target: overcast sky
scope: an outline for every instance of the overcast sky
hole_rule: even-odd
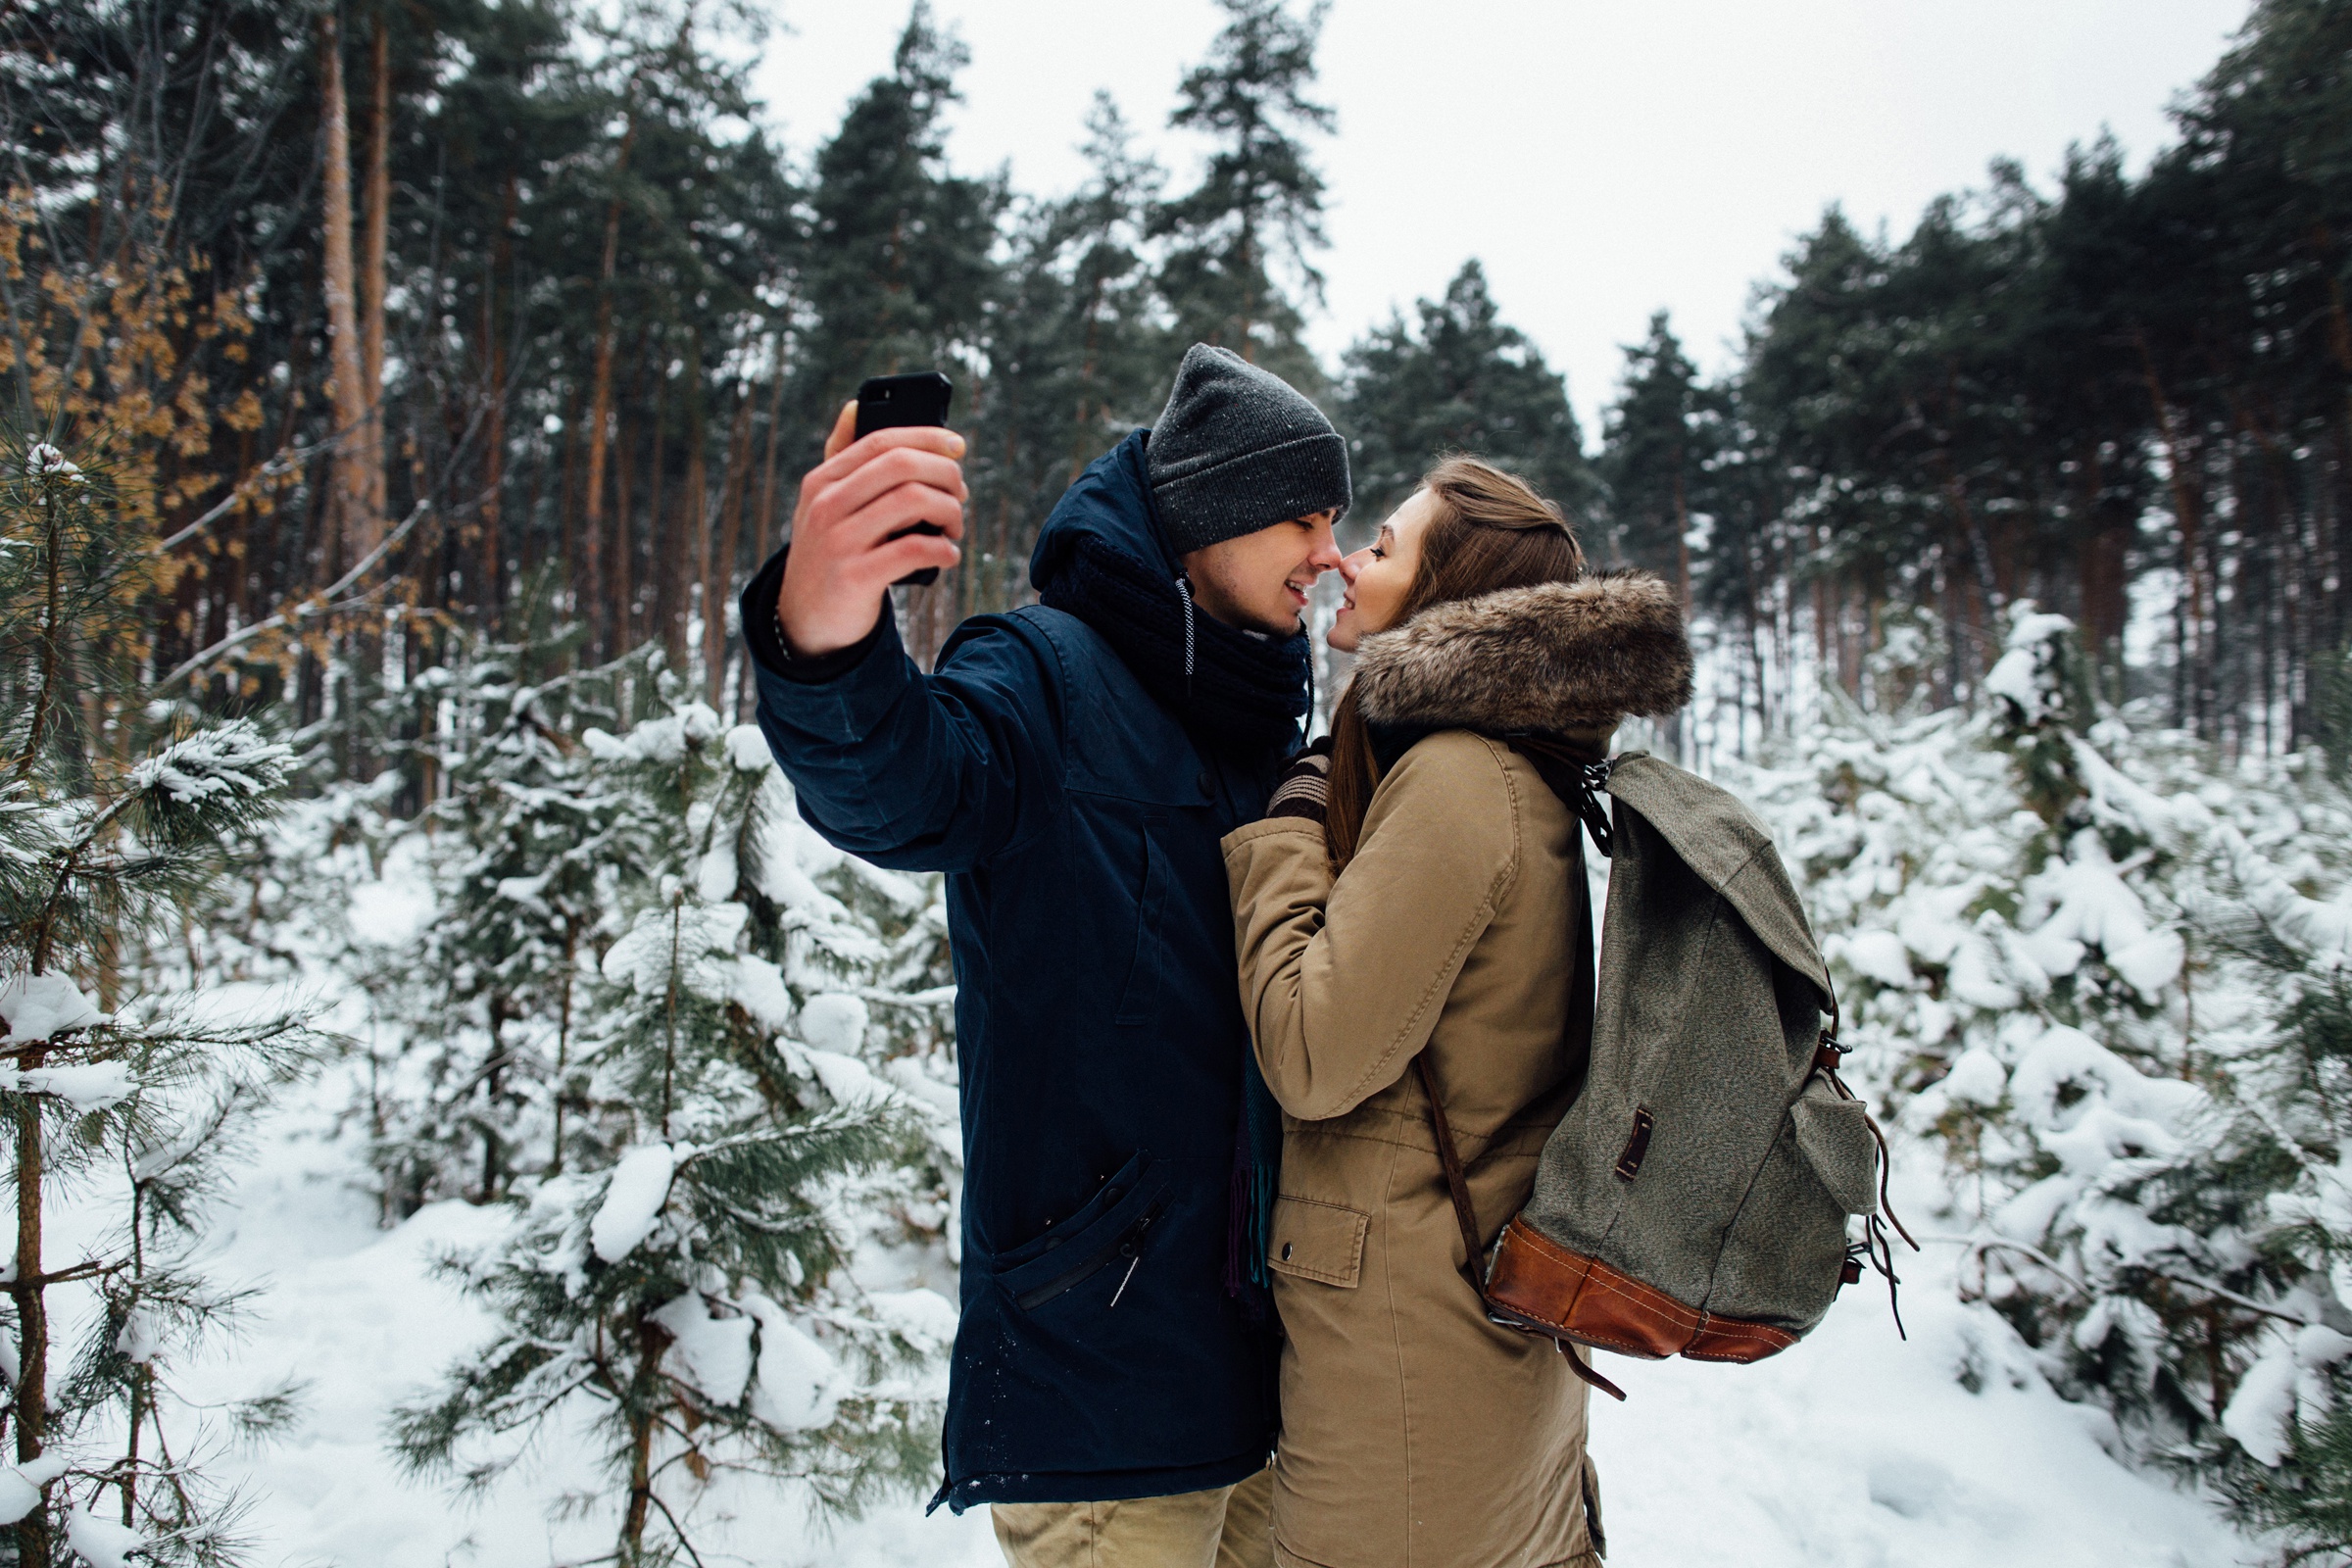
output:
[[[1592,442],[1627,344],[1642,336],[1651,311],[1667,308],[1692,355],[1710,371],[1729,365],[1751,287],[1833,200],[1860,224],[1904,233],[1933,195],[1982,184],[1988,160],[2014,156],[2046,189],[2069,145],[2111,130],[2136,170],[2171,137],[2164,108],[2210,67],[2250,9],[2244,0],[1336,0],[1323,36],[1319,96],[1339,113],[1338,133],[1315,148],[1329,184],[1328,308],[1311,322],[1311,340],[1329,362],[1368,324],[1442,289],[1467,256],[1482,259],[1502,311],[1563,371]],[[974,172],[1009,163],[1017,189],[1059,194],[1082,180],[1081,123],[1096,88],[1107,88],[1182,187],[1195,175],[1200,144],[1163,129],[1183,69],[1200,58],[1221,18],[1207,0],[935,0],[934,12],[972,51],[950,143],[953,163]],[[907,9],[889,0],[814,5],[787,4],[757,77],[771,114],[801,154],[832,130],[849,99],[887,65]]]

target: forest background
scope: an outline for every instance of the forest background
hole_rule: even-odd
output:
[[[959,1183],[949,970],[938,883],[860,866],[808,834],[755,734],[734,594],[778,537],[830,416],[865,374],[938,366],[956,377],[972,495],[964,564],[898,601],[908,646],[926,660],[961,616],[1026,602],[1029,547],[1060,489],[1159,404],[1185,344],[1224,342],[1321,399],[1352,446],[1359,539],[1441,451],[1470,450],[1520,469],[1572,512],[1597,560],[1660,572],[1690,606],[1703,686],[1688,720],[1653,739],[1759,801],[1802,874],[1864,1046],[1857,1072],[1962,1181],[1934,1201],[1969,1231],[1953,1298],[1996,1310],[2031,1357],[1955,1317],[1964,1388],[2009,1378],[2110,1412],[2109,1452],[2192,1473],[2243,1522],[2352,1558],[2352,1176],[2333,1095],[2352,1049],[2352,917],[2340,913],[2352,484],[2352,5],[2270,0],[2174,113],[2178,138],[2132,173],[2112,142],[2081,146],[2046,188],[2006,164],[1892,237],[1827,211],[1757,289],[1738,362],[1703,375],[1661,312],[1589,432],[1538,347],[1506,320],[1477,262],[1325,364],[1307,346],[1327,245],[1315,54],[1326,12],[1284,0],[1217,0],[1223,30],[1182,74],[1172,123],[1207,149],[1198,169],[1161,169],[1105,96],[1084,124],[1086,182],[1053,197],[952,168],[946,131],[965,52],[918,3],[888,64],[814,147],[781,145],[748,87],[764,28],[752,6],[549,0],[74,0],[0,7],[0,1086],[15,1154],[0,1519],[17,1561],[236,1561],[238,1502],[206,1480],[223,1448],[286,1431],[298,1391],[204,1395],[240,1294],[210,1279],[207,1230],[260,1135],[309,1114],[376,1226],[450,1243],[484,1328],[428,1398],[402,1383],[361,1419],[368,1457],[487,1488],[548,1443],[576,1462],[552,1507],[633,1562],[690,1559],[734,1477],[789,1477],[841,1507],[927,1478]]]
[[[1177,353],[1193,339],[1231,344],[1323,396],[1354,444],[1363,524],[1391,506],[1436,450],[1479,450],[1522,467],[1582,515],[1602,559],[1651,566],[1682,584],[1722,651],[1701,721],[1733,751],[1787,723],[1814,663],[1855,692],[1891,611],[1922,609],[1950,627],[1937,695],[1964,700],[1995,655],[2004,607],[2024,597],[2078,617],[2112,692],[2143,683],[2184,726],[2227,747],[2282,752],[2335,733],[2343,644],[2345,387],[2352,352],[2342,286],[2346,172],[2336,7],[2270,4],[2178,112],[2179,139],[2132,178],[2114,145],[2084,145],[2046,191],[2014,167],[1932,206],[1906,238],[1870,237],[1831,210],[1760,287],[1742,364],[1705,381],[1662,317],[1628,359],[1600,431],[1580,430],[1559,378],[1503,318],[1473,260],[1445,291],[1318,366],[1299,338],[1317,297],[1324,193],[1314,150],[1336,122],[1313,94],[1316,19],[1266,5],[1229,7],[1231,26],[1184,76],[1174,122],[1209,139],[1204,167],[1171,181],[1104,99],[1087,125],[1087,186],[1052,199],[949,171],[942,127],[964,55],[918,8],[892,61],[821,144],[801,154],[773,143],[746,87],[746,11],[514,4],[306,11],[272,6],[21,6],[5,20],[11,187],[8,365],[23,421],[106,446],[167,551],[151,609],[153,676],[218,709],[343,717],[348,772],[415,749],[440,718],[429,704],[368,727],[376,693],[410,687],[466,634],[502,635],[535,612],[577,620],[590,662],[654,640],[737,711],[748,686],[721,606],[773,542],[829,412],[870,371],[938,365],[956,376],[973,494],[968,563],[901,609],[919,652],[965,614],[1023,601],[1028,542],[1068,477],[1157,407]]]

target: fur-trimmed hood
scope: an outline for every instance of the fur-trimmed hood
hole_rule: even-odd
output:
[[[1690,701],[1692,658],[1674,590],[1648,573],[1626,571],[1511,589],[1430,607],[1398,628],[1363,638],[1354,666],[1356,699],[1365,720],[1379,725],[1465,728],[1489,734],[1610,728],[1629,716],[1665,716]]]

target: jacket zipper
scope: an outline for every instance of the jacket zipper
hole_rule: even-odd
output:
[[[1100,1252],[1051,1280],[1015,1298],[1013,1303],[1023,1311],[1032,1311],[1079,1285],[1119,1258],[1129,1258],[1127,1272],[1112,1302],[1113,1306],[1140,1262],[1141,1250],[1148,1232],[1168,1199],[1162,1194],[1112,1243]]]

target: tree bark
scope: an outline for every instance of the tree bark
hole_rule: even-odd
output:
[[[589,424],[588,467],[584,514],[584,599],[591,606],[602,603],[604,591],[603,551],[604,483],[612,408],[612,391],[614,352],[613,300],[622,201],[620,182],[624,177],[638,128],[633,111],[627,121],[612,175],[613,187],[608,206],[596,311],[594,387]],[[592,644],[602,644],[606,638],[592,635]]]
[[[16,1258],[13,1283],[9,1287],[18,1313],[19,1366],[15,1396],[17,1460],[24,1465],[44,1452],[48,1411],[46,1398],[49,1333],[42,1277],[44,1151],[39,1097],[22,1094],[17,1101]],[[24,1517],[16,1529],[20,1563],[47,1565],[52,1559],[45,1487],[44,1499]],[[20,1065],[28,1068],[40,1066],[47,1053],[36,1047],[27,1052]]]
[[[365,502],[378,538],[387,514],[382,379],[385,359],[389,180],[388,171],[391,124],[390,55],[388,29],[380,10],[370,23],[370,118],[358,280],[363,390],[367,408],[358,453]]]
[[[483,627],[494,627],[499,617],[502,551],[502,503],[507,443],[508,382],[508,331],[498,308],[501,284],[512,271],[514,235],[518,204],[518,176],[511,171],[505,183],[500,230],[493,252],[491,273],[485,284],[484,323],[490,383],[483,505],[479,515],[474,602]]]
[[[719,533],[714,560],[709,550],[709,528],[704,530],[706,548],[703,580],[703,650],[708,700],[714,710],[721,710],[726,646],[725,612],[740,550],[745,497],[749,487],[753,400],[750,386],[740,386],[729,438],[720,505]]]
[[[380,518],[368,514],[361,432],[368,409],[364,390],[364,365],[355,297],[348,115],[337,19],[331,9],[320,15],[320,117],[324,137],[322,195],[322,288],[330,349],[328,384],[331,419],[339,442],[330,466],[330,492],[345,564],[364,559],[379,539]]]

